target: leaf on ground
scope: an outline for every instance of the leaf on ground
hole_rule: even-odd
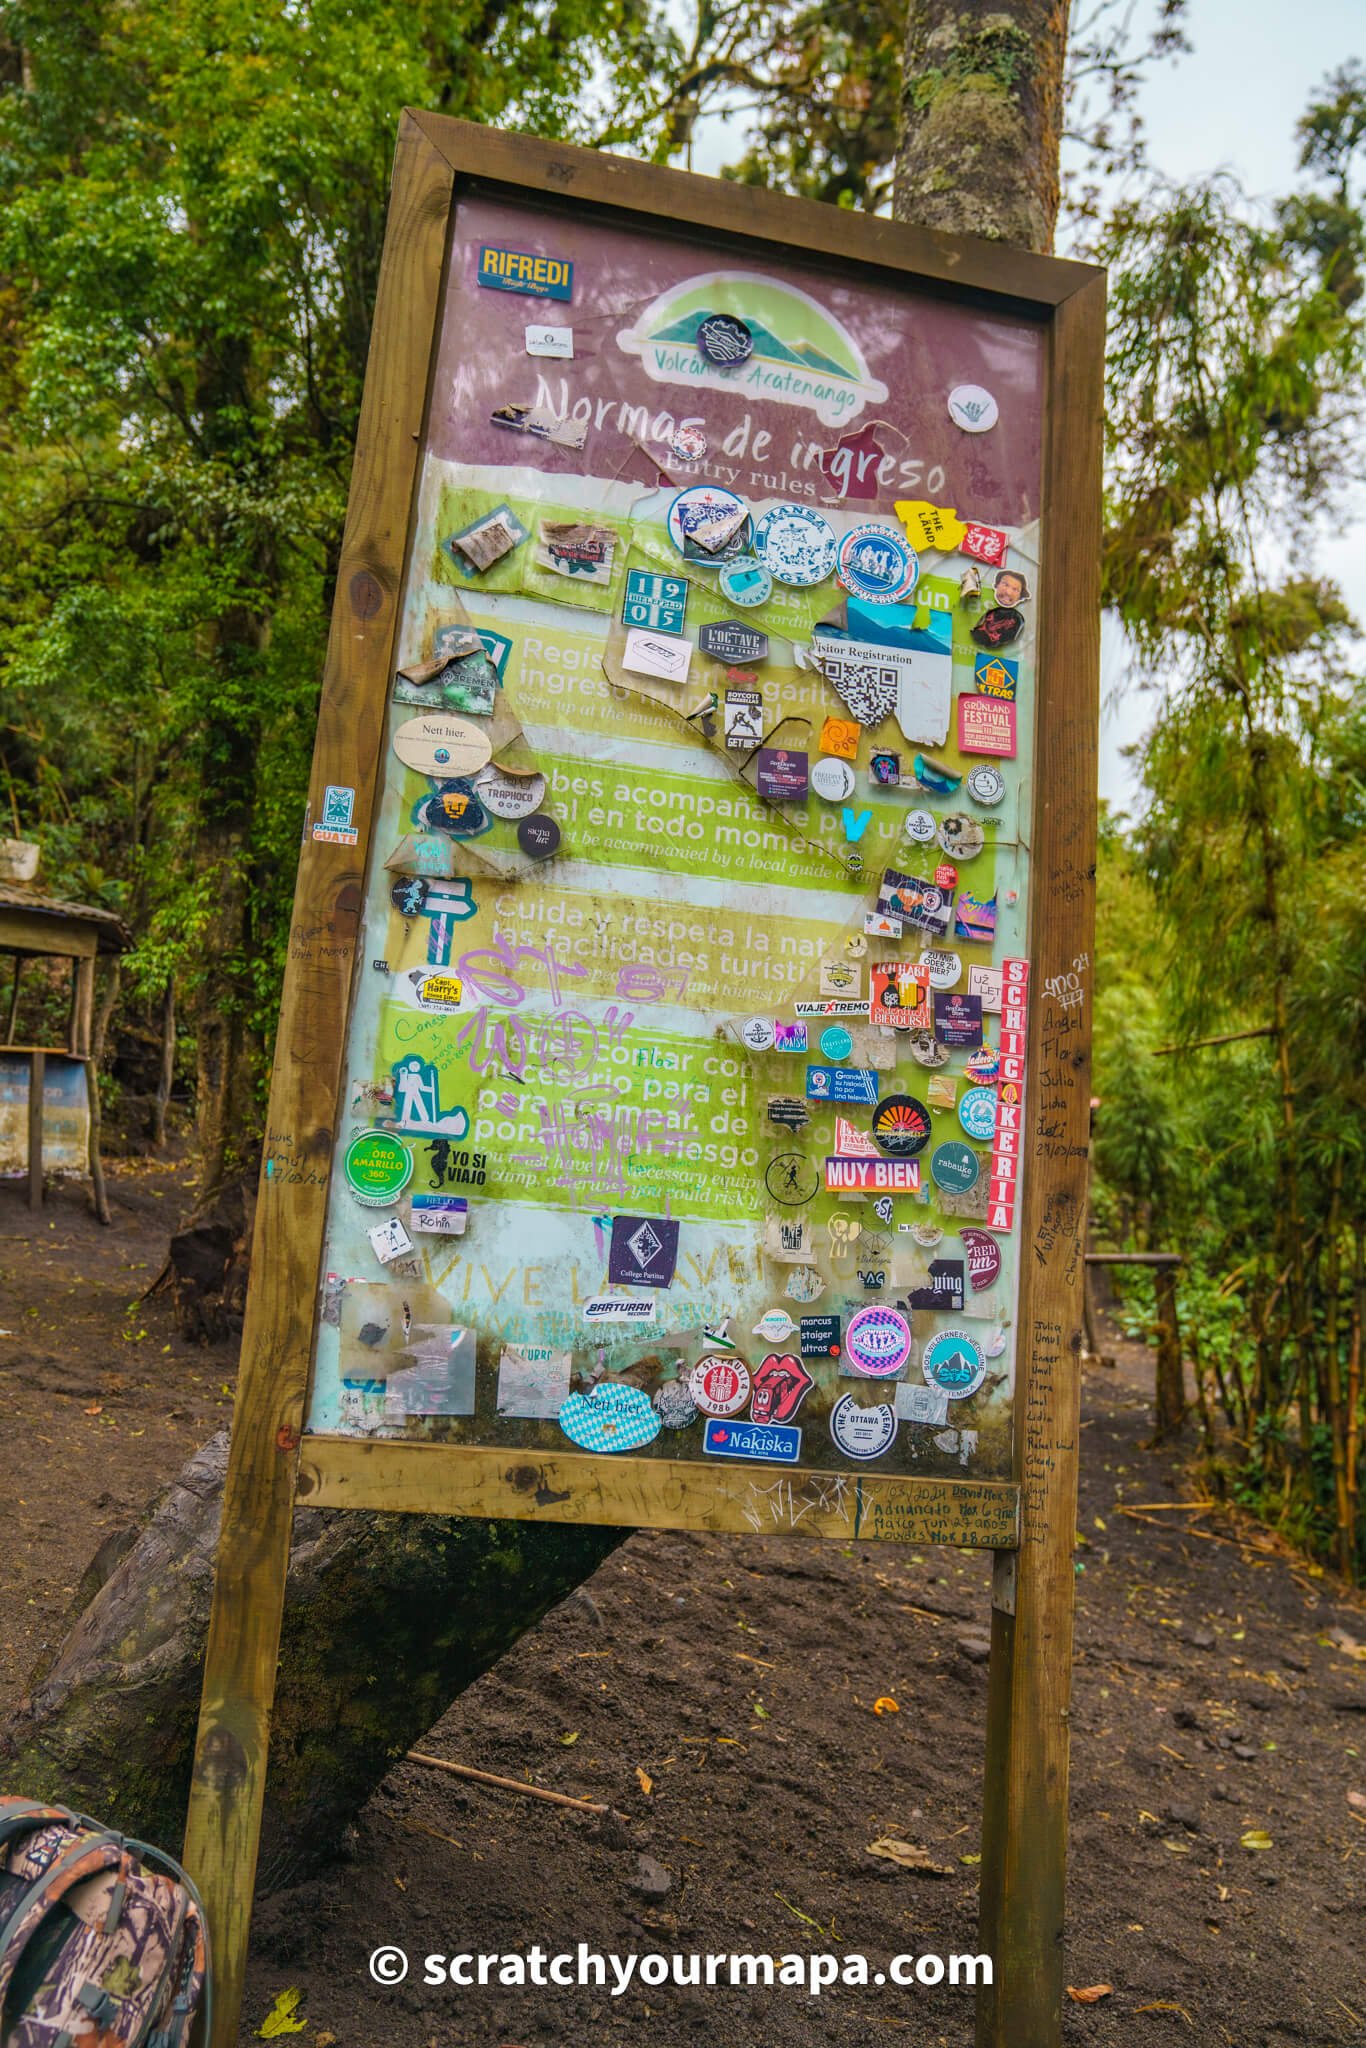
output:
[[[1108,1983],[1079,1988],[1067,1986],[1068,1997],[1074,2002],[1085,2005],[1096,2004],[1113,1994],[1113,1986]]]
[[[560,1746],[569,1747],[574,1745],[579,1739],[579,1731],[573,1731],[562,1734],[558,1739]]]
[[[899,1713],[900,1709],[896,1700],[890,1696],[881,1696],[873,1703],[873,1712],[879,1716],[890,1713]]]
[[[753,1712],[756,1718],[762,1720],[766,1720],[771,1717],[762,1702],[753,1702]]]
[[[636,1766],[636,1775],[642,1792],[647,1795],[651,1794],[653,1787],[653,1780],[643,1767]]]
[[[300,1988],[292,1987],[279,1992],[270,2010],[258,2031],[258,2038],[268,2039],[305,2031],[308,2021],[298,2012],[304,1996]]]
[[[1250,1829],[1241,1836],[1240,1841],[1241,1846],[1251,1851],[1270,1850],[1273,1845],[1272,1837],[1263,1829]]]
[[[867,1845],[867,1853],[888,1859],[905,1868],[936,1876],[946,1877],[953,1874],[948,1867],[935,1863],[928,1851],[918,1845],[893,1837],[884,1836]]]

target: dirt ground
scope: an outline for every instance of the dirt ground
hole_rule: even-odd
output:
[[[972,1996],[944,1989],[728,1990],[433,1989],[420,1982],[427,1954],[545,1951],[866,1955],[874,1972],[896,1953],[974,1950],[990,1575],[974,1553],[638,1534],[446,1714],[425,1747],[480,1768],[610,1804],[623,1819],[601,1820],[400,1763],[375,1796],[335,1869],[258,1909],[243,2039],[252,2038],[281,1996],[316,2048],[546,2048],[637,2039],[654,2047],[863,2048],[889,2030],[924,2048],[970,2048]],[[1363,1605],[1222,1510],[1171,1507],[1200,1498],[1189,1452],[1145,1449],[1152,1364],[1140,1350],[1119,1346],[1117,1369],[1089,1373],[1084,1393],[1067,1983],[1113,1988],[1095,2004],[1067,2003],[1068,2042],[1314,2048],[1366,2040],[1365,1807],[1366,1673]],[[112,1231],[86,1218],[79,1192],[63,1192],[33,1225],[16,1189],[0,1193],[0,1480],[10,1507],[10,1539],[0,1559],[0,1710],[62,1618],[89,1554],[224,1416],[231,1358],[179,1344],[162,1301],[138,1304],[184,1195],[175,1170],[115,1168]],[[365,1959],[381,1943],[409,1950],[414,1973],[396,1990],[372,1984]],[[915,1872],[868,1851],[888,1835],[923,1847],[936,1870]]]

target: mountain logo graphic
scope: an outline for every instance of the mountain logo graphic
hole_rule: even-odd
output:
[[[853,420],[868,404],[886,401],[888,388],[870,375],[863,353],[845,327],[808,294],[759,272],[709,272],[683,280],[657,297],[632,326],[617,333],[618,347],[638,357],[651,381],[737,394],[752,400],[799,406],[830,426]],[[698,330],[704,319],[724,312],[744,321],[753,336],[753,352],[741,362],[720,365],[708,359],[698,344]]]
[[[641,1269],[648,1269],[663,1249],[663,1242],[648,1222],[644,1222],[627,1240],[627,1245]]]

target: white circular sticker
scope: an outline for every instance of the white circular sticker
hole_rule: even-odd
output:
[[[913,842],[927,844],[934,840],[936,832],[936,821],[933,815],[922,809],[916,809],[909,812],[903,822],[902,832],[905,837]]]
[[[751,1376],[745,1361],[737,1357],[713,1354],[702,1357],[689,1374],[688,1391],[696,1408],[711,1416],[727,1417],[738,1412],[750,1398]]]
[[[861,1406],[853,1394],[846,1394],[835,1405],[831,1412],[829,1424],[831,1439],[844,1454],[859,1461],[880,1457],[896,1439],[899,1421],[892,1405]]]
[[[980,385],[966,384],[954,388],[949,395],[947,405],[950,418],[963,431],[971,433],[984,433],[996,425],[999,415],[999,408],[993,395]]]
[[[982,763],[971,769],[966,777],[966,786],[969,796],[982,807],[993,807],[1003,799],[1006,787],[1004,775],[994,764]]]
[[[930,987],[935,990],[946,991],[957,985],[962,973],[962,959],[954,950],[930,949],[921,953],[919,964],[927,970]]]
[[[394,751],[404,765],[436,780],[473,775],[488,763],[492,750],[488,735],[471,721],[446,713],[434,712],[405,721],[396,731],[392,743]]]
[[[829,802],[841,802],[854,792],[856,777],[852,764],[846,760],[834,757],[822,757],[812,766],[809,776],[810,788],[822,799]]]
[[[770,1049],[774,1046],[776,1035],[774,1022],[770,1018],[756,1017],[749,1018],[741,1028],[740,1035],[745,1045],[752,1051],[758,1052]]]
[[[765,514],[755,530],[755,553],[776,581],[795,587],[810,587],[827,579],[834,571],[837,549],[837,537],[824,516],[813,508],[796,504],[780,504]]]
[[[491,763],[480,771],[475,780],[476,792],[487,810],[498,818],[517,820],[531,815],[540,809],[546,794],[546,777],[537,771],[510,771]]]

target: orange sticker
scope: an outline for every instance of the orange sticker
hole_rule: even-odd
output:
[[[856,722],[844,720],[831,716],[825,719],[822,727],[819,745],[821,753],[855,761],[857,757],[860,728]]]

